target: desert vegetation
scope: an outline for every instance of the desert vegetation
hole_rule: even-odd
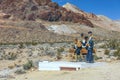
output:
[[[105,41],[105,44],[101,45],[100,48],[107,48],[112,49],[116,49],[120,47],[120,40],[118,39],[119,40],[115,39],[113,39]]]
[[[117,48],[117,51],[114,52],[114,56],[118,58],[116,59],[119,59],[120,61],[120,48]]]
[[[113,40],[106,41],[105,44],[101,45],[100,48],[104,48],[105,49],[105,53],[103,53],[110,56],[111,55],[110,52],[111,50],[115,50],[113,53],[113,55],[119,59],[120,59],[120,40],[118,39],[119,40],[115,39],[111,39]]]
[[[27,63],[24,64],[23,67],[24,70],[28,70],[32,68],[33,66],[34,68],[33,63],[33,61],[32,60],[28,60]]]

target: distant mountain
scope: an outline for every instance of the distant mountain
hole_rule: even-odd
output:
[[[93,25],[94,23],[94,26],[102,27],[102,28],[114,31],[116,31],[120,32],[120,22],[118,21],[114,21],[107,17],[102,15],[96,15],[92,13],[88,13],[81,10],[76,7],[76,6],[69,3],[68,3],[64,5],[63,6],[63,7],[70,11],[74,11],[73,12],[81,14],[86,18],[92,22]]]

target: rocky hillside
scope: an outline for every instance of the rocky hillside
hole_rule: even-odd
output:
[[[0,20],[0,43],[16,43],[27,42],[32,43],[47,42],[58,42],[71,40],[71,37],[67,36],[59,35],[49,31],[45,26],[38,22],[30,21],[19,21],[19,24],[18,21],[13,21],[15,22],[8,20]]]
[[[105,16],[101,15],[97,15],[100,20],[99,21],[91,20],[91,22],[95,25],[103,28],[108,30],[120,32],[120,22],[118,21],[111,20],[111,19]]]
[[[13,43],[28,42],[32,43],[45,42],[55,42],[72,41],[73,39],[74,38],[79,37],[80,39],[80,35],[83,31],[83,33],[87,33],[89,31],[93,31],[94,35],[98,37],[100,40],[100,38],[103,39],[119,38],[120,37],[119,33],[120,29],[120,25],[119,21],[113,21],[109,19],[104,16],[97,16],[92,13],[87,13],[79,9],[73,5],[68,3],[62,7],[55,3],[50,0],[0,0],[0,43]]]
[[[99,19],[95,14],[91,13],[83,12],[85,11],[81,10],[74,5],[69,3],[67,3],[64,5],[62,6],[67,9],[69,11],[70,11],[81,14],[86,18],[88,19],[99,20]]]
[[[83,11],[79,9],[75,6],[69,3],[68,3],[63,6],[63,7],[70,11],[80,14],[81,14],[86,18],[91,21],[93,25],[99,27],[109,30],[113,31],[117,31],[120,32],[120,22],[118,21],[114,21],[105,16],[101,15],[96,15],[92,13],[88,13]]]
[[[93,27],[93,24],[86,18],[81,14],[78,14],[71,11],[68,11],[68,10],[64,8],[59,6],[57,3],[53,2],[50,0],[1,0],[0,5],[0,10],[3,10],[1,11],[7,14],[12,15],[16,18],[18,18],[24,20],[31,20],[35,21],[36,19],[40,19],[50,21],[65,21],[77,23],[83,24],[88,26]]]

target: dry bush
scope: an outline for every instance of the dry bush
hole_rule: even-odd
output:
[[[59,47],[61,48],[57,49],[57,52],[62,53],[60,52],[64,52],[64,47]]]
[[[118,49],[116,48],[120,47],[120,41],[116,39],[112,39],[114,40],[110,40],[105,43],[105,44],[100,46],[100,48],[105,48],[108,49],[106,48],[114,49]]]
[[[105,50],[104,54],[107,55],[109,55],[110,51],[111,50],[106,49]]]
[[[56,58],[58,59],[58,60],[62,58],[62,56],[60,52],[57,52]]]
[[[17,74],[25,74],[26,72],[25,71],[21,69],[18,69],[14,72]]]
[[[120,61],[120,48],[118,48],[117,51],[114,52],[114,56],[118,58]]]
[[[74,48],[70,48],[69,51],[69,53],[74,53],[75,51],[75,49]]]
[[[32,60],[28,60],[28,62],[27,63],[23,65],[24,70],[28,70],[32,68],[33,66],[33,61]]]
[[[61,59],[62,57],[62,52],[64,52],[64,48],[62,47],[61,47],[57,49],[57,56],[56,54],[57,59]]]

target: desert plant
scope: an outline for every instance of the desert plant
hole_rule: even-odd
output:
[[[53,51],[48,51],[45,53],[49,56],[54,56],[55,54],[55,52]]]
[[[32,41],[31,44],[35,46],[36,45],[39,43],[37,42]]]
[[[57,50],[59,53],[64,52],[64,49],[65,48],[61,47],[58,49]]]
[[[56,54],[57,59],[61,59],[62,57],[61,53],[64,52],[64,48],[62,47],[61,47],[57,49],[57,56]]]
[[[20,43],[19,46],[20,49],[24,48],[24,47],[23,43]]]
[[[57,52],[56,58],[59,59],[63,58],[62,57],[61,53],[59,52]]]
[[[12,65],[9,65],[8,68],[10,69],[12,69],[16,66]]]
[[[108,44],[108,47],[114,49],[118,48],[119,44],[117,40],[110,40]]]
[[[115,39],[113,40],[111,40],[106,43],[106,46],[111,49],[117,49],[120,45],[119,41]]]
[[[111,50],[106,49],[105,50],[104,54],[107,55],[109,55],[110,51]]]
[[[98,57],[97,55],[94,55],[94,60],[102,59],[102,57]]]
[[[69,53],[74,53],[75,51],[75,49],[74,48],[70,48],[69,51]]]
[[[18,69],[14,72],[17,74],[25,74],[26,72],[25,71],[21,69]]]
[[[120,61],[120,48],[118,48],[117,51],[114,52],[114,56],[118,58]]]
[[[120,44],[119,40],[113,39],[114,40],[110,40],[108,41],[104,44],[99,47],[102,48],[106,48],[107,49],[108,48],[113,49],[117,49],[120,45]]]
[[[28,62],[27,63],[23,65],[24,70],[28,70],[32,68],[33,66],[33,61],[32,60],[28,60]]]
[[[13,53],[10,52],[8,56],[8,60],[15,60],[17,58],[17,54]]]
[[[106,44],[102,44],[104,45],[99,46],[99,48],[107,48]]]

